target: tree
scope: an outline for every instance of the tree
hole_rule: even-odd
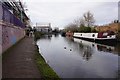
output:
[[[87,32],[91,32],[91,27],[85,27],[85,31],[83,32],[89,33]]]
[[[69,32],[67,31],[76,32],[78,28],[76,24],[70,23],[72,24],[68,24],[65,28],[66,31]]]
[[[80,26],[78,30],[78,32],[84,32],[85,28],[85,26]]]
[[[96,30],[91,28],[91,25],[92,27],[95,21],[93,15],[89,10],[88,12],[84,13],[82,17],[74,20],[74,22],[66,26],[65,31],[68,32],[66,31],[77,32],[92,32],[90,31],[96,32]]]
[[[59,28],[57,27],[55,27],[53,31],[55,33],[59,33]]]
[[[93,27],[92,29],[91,27],[91,32],[97,32],[97,30]]]
[[[82,17],[80,20],[80,26],[85,26],[85,21]]]
[[[93,14],[89,11],[85,13],[84,13],[83,17],[85,21],[85,23],[88,27],[93,26],[94,22],[95,22]]]
[[[83,33],[91,32],[91,27],[80,26],[78,30],[80,32],[85,32]]]
[[[33,28],[33,32],[36,32],[37,30],[34,26]]]
[[[73,23],[75,25],[77,26],[75,27],[80,27],[80,19],[78,18],[79,19],[75,19]]]

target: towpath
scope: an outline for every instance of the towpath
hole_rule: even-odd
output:
[[[35,48],[34,42],[33,38],[27,37],[26,37],[23,39],[14,46],[9,50],[6,52],[2,60],[2,76],[3,80],[5,78],[35,78],[40,79],[41,77],[41,76],[37,67],[34,60]]]

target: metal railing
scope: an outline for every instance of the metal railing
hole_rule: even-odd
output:
[[[14,14],[12,14],[8,8],[4,5],[3,6],[1,2],[0,4],[0,13],[3,15],[0,15],[0,18],[2,22],[8,23],[13,25],[16,26],[23,28],[25,28],[25,24],[24,23],[23,24],[21,20],[17,18]]]

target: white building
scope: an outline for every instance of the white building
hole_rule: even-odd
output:
[[[51,24],[49,22],[49,25],[39,25],[35,26],[36,30],[44,33],[51,33],[52,31]]]

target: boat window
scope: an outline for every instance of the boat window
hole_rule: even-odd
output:
[[[82,34],[81,35],[82,37]]]
[[[103,36],[107,36],[109,34],[107,33],[103,33]]]
[[[93,34],[92,37],[95,37],[95,34]]]

